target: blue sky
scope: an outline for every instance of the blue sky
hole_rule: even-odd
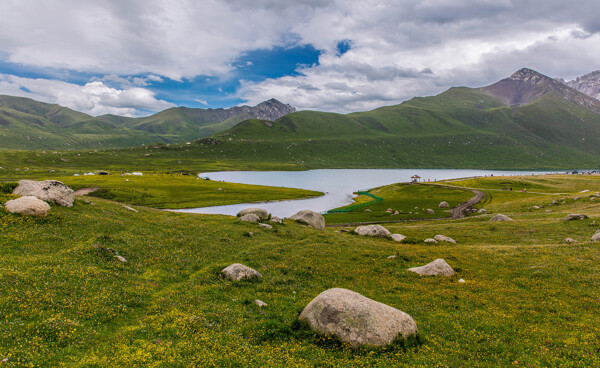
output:
[[[566,3],[560,0],[396,0],[385,2],[374,0],[205,0],[200,2],[192,0],[100,0],[92,2],[3,0],[0,4],[0,94],[18,95],[65,106],[94,115],[111,114],[142,116],[174,106],[214,108],[245,104],[254,105],[272,97],[301,109],[341,112],[362,111],[399,103],[413,97],[437,94],[453,86],[477,87],[493,83],[523,67],[533,68],[544,74],[569,80],[600,68],[600,20],[592,10],[598,6],[594,0]]]

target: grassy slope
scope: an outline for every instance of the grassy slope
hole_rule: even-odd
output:
[[[138,214],[106,200],[91,199],[92,205],[78,200],[73,208],[53,207],[48,219],[38,220],[0,212],[0,311],[6,323],[0,324],[0,356],[15,365],[116,366],[411,366],[597,366],[600,329],[597,323],[599,243],[585,243],[598,227],[591,224],[600,217],[600,208],[592,201],[577,201],[563,213],[545,214],[543,210],[531,214],[518,212],[524,203],[513,204],[496,196],[487,206],[504,206],[515,222],[490,224],[488,216],[465,219],[386,225],[392,231],[420,240],[441,233],[457,239],[458,245],[399,244],[385,239],[370,239],[329,229],[318,231],[290,223],[270,231],[226,217],[168,213],[142,208]],[[420,329],[422,345],[383,351],[354,351],[296,328],[297,313],[317,294],[330,287],[346,287],[411,314]],[[264,281],[256,283],[231,283],[216,276],[219,270],[235,261],[247,264],[263,274]],[[445,258],[458,273],[450,278],[420,277],[404,270],[438,258]],[[549,192],[583,188],[600,191],[599,178],[578,177],[544,184]],[[513,192],[508,194],[518,202],[526,199],[533,203],[552,195]],[[591,220],[563,222],[559,219],[572,210],[589,213]],[[584,243],[575,245],[561,244],[567,235]],[[108,248],[129,260],[124,265],[116,261]],[[264,300],[269,306],[259,310],[252,300]],[[516,179],[534,189],[533,178]],[[479,180],[480,187],[493,178]],[[397,259],[387,260],[389,254],[397,254]],[[0,194],[2,203],[10,197]]]

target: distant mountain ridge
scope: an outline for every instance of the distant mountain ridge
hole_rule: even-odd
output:
[[[294,107],[272,99],[253,106],[236,106],[231,108],[203,109],[180,107],[168,109],[147,117],[134,118],[112,115],[106,115],[95,117],[54,104],[43,103],[28,98],[0,95],[0,148],[9,149],[109,148],[128,147],[154,142],[171,143],[202,138],[227,129],[242,121],[252,118],[275,120],[285,115],[296,111]]]
[[[563,82],[568,86],[585,94],[596,99],[600,100],[600,70],[598,70],[577,78],[574,80],[567,82]]]
[[[415,98],[398,105],[383,107],[370,111],[347,114],[339,114],[310,111],[294,112],[268,124],[260,120],[248,120],[213,136],[220,144],[198,146],[195,155],[215,159],[237,159],[298,164],[310,167],[324,167],[469,168],[542,168],[597,167],[600,163],[600,102],[558,81],[533,70],[525,68],[489,86],[478,88],[454,87],[436,96]]]

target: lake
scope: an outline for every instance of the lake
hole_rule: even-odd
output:
[[[201,177],[206,177],[216,181],[306,189],[324,192],[323,196],[307,199],[253,203],[246,203],[230,205],[176,210],[178,212],[213,214],[236,215],[240,210],[250,207],[261,207],[270,212],[273,216],[288,217],[301,210],[308,209],[318,212],[325,211],[352,203],[353,193],[359,190],[365,190],[394,183],[411,181],[411,176],[416,175],[420,176],[423,182],[477,176],[501,176],[543,174],[548,172],[530,171],[467,170],[459,169],[320,169],[304,171],[230,171],[203,173],[197,175]]]

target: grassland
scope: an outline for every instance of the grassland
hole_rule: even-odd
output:
[[[589,242],[600,218],[600,206],[589,196],[600,189],[600,178],[579,176],[559,177],[518,177],[512,182],[526,185],[528,193],[502,191],[502,178],[486,178],[452,184],[486,188],[493,196],[485,206],[490,211],[501,210],[516,220],[508,223],[489,223],[489,214],[464,219],[385,224],[391,231],[419,240],[442,234],[455,238],[459,244],[398,243],[385,239],[371,239],[329,228],[319,231],[288,222],[269,231],[230,217],[171,213],[140,206],[135,213],[112,201],[94,198],[78,199],[72,209],[53,206],[50,215],[42,220],[0,212],[0,359],[5,366],[72,366],[76,367],[161,366],[169,367],[212,366],[227,367],[250,366],[348,367],[365,366],[449,367],[548,366],[576,367],[600,365],[600,327],[598,323],[600,243]],[[421,344],[380,350],[355,350],[304,330],[295,323],[299,311],[320,292],[330,287],[344,287],[407,312],[415,319],[421,334]],[[235,261],[249,265],[264,275],[262,282],[230,282],[218,277],[219,270]],[[443,257],[457,272],[452,278],[420,277],[405,270],[428,262]],[[565,222],[561,219],[569,212],[585,212],[591,219]],[[252,302],[256,298],[269,304],[261,310]],[[548,207],[551,200],[565,197],[564,203]],[[578,244],[564,244],[564,237],[576,238]],[[426,208],[429,198],[422,198],[419,208]],[[125,256],[127,263],[118,262],[113,255]],[[2,203],[12,196],[0,193]]]
[[[149,173],[143,176],[115,175],[66,177],[62,178],[63,182],[75,189],[86,188],[101,188],[89,194],[90,196],[108,199],[119,202],[156,208],[178,209],[222,205],[240,203],[307,198],[321,195],[324,193],[300,189],[231,183],[199,179],[194,175]]]
[[[451,217],[449,208],[438,208],[440,202],[444,201],[448,202],[451,208],[466,201],[474,195],[471,191],[442,188],[431,185],[401,184],[395,184],[372,189],[368,192],[384,200],[379,202],[373,201],[371,197],[360,195],[355,199],[355,203],[335,210],[343,210],[362,203],[367,204],[353,209],[345,213],[331,213],[325,215],[327,223],[344,223],[390,221],[417,219],[425,219]],[[426,213],[426,209],[434,210],[433,214]],[[392,209],[392,214],[386,211]]]

